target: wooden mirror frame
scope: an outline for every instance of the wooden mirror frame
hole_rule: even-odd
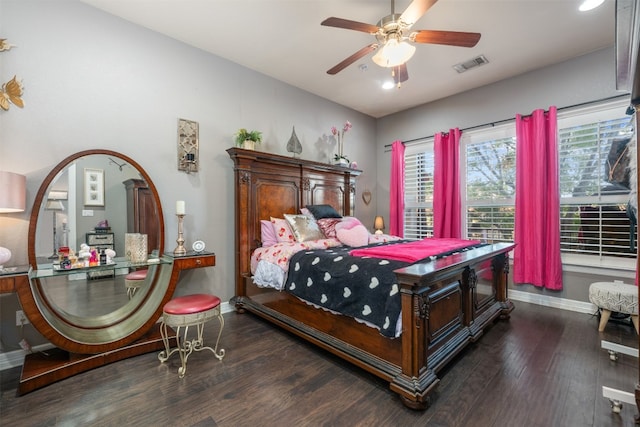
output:
[[[150,331],[162,313],[162,307],[174,292],[176,280],[172,277],[172,265],[150,265],[150,273],[154,273],[151,290],[129,313],[101,328],[86,324],[76,320],[62,317],[43,293],[38,279],[30,279],[30,286],[18,288],[18,296],[23,309],[37,331],[57,347],[72,353],[85,354],[94,354],[112,351],[127,345],[141,338]],[[123,154],[108,150],[97,149],[79,152],[69,156],[59,163],[45,178],[35,198],[30,218],[28,241],[28,250],[29,262],[32,269],[37,269],[36,252],[36,231],[40,208],[50,186],[59,173],[79,158],[91,155],[105,155],[124,160],[136,169],[144,179],[153,195],[158,215],[158,253],[163,255],[164,243],[164,222],[160,200],[153,182],[142,167],[136,162]]]

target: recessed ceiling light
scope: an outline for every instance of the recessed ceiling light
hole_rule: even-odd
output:
[[[393,88],[396,86],[394,82],[392,80],[388,80],[388,81],[383,82],[382,87],[383,89],[388,90]]]
[[[588,11],[596,8],[605,2],[603,1],[605,0],[584,0],[579,7],[579,10],[585,12],[583,11]]]

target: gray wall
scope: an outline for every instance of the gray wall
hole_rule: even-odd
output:
[[[165,249],[171,252],[176,245],[177,223],[175,214],[175,200],[185,200],[187,213],[184,226],[186,245],[201,238],[216,255],[216,267],[184,272],[177,294],[210,291],[227,301],[234,295],[234,251],[233,164],[224,150],[234,145],[233,134],[241,127],[263,131],[264,139],[261,150],[287,155],[286,144],[294,127],[303,147],[301,158],[327,162],[333,151],[324,140],[330,133],[330,126],[339,126],[349,119],[353,124],[346,151],[364,172],[359,178],[356,213],[366,224],[373,224],[375,204],[365,205],[359,196],[364,189],[375,187],[375,120],[367,116],[110,15],[77,1],[0,0],[0,36],[18,47],[0,53],[0,78],[4,83],[17,74],[23,81],[25,107],[0,112],[0,169],[27,175],[27,211],[21,214],[0,215],[0,243],[13,252],[13,264],[27,264],[28,219],[35,195],[46,174],[59,162],[72,153],[93,148],[103,148],[120,152],[137,161],[153,180],[159,192],[165,215]],[[200,126],[200,172],[188,175],[177,170],[177,118],[198,121]],[[19,332],[15,326],[15,311],[18,307],[17,296],[0,296],[1,335],[6,351],[18,349]],[[37,345],[38,337],[29,325],[24,333],[32,343]],[[111,173],[117,167],[105,165],[105,173]]]
[[[547,109],[551,104],[560,108],[623,95],[615,90],[615,58],[613,46],[558,64],[411,109],[382,118],[377,121],[376,144],[378,172],[377,177],[377,211],[388,218],[388,211],[391,152],[384,146],[398,139],[407,140],[431,136],[438,132],[457,127],[463,129],[514,118],[517,113],[529,114],[536,109]],[[564,266],[564,282],[565,288],[562,292],[541,290],[530,285],[516,285],[515,289],[523,291],[580,301],[588,302],[588,287],[590,283],[601,280],[624,279],[629,283],[634,276],[634,272],[602,272],[597,270]]]

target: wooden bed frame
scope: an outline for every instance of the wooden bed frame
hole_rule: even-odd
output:
[[[502,243],[482,247],[427,263],[415,264],[396,271],[401,289],[402,319],[402,335],[395,339],[386,338],[376,329],[364,325],[346,316],[337,315],[313,307],[285,292],[257,287],[252,281],[250,270],[251,252],[260,245],[260,219],[281,218],[284,213],[296,213],[307,204],[330,204],[344,215],[354,215],[355,179],[362,171],[250,150],[231,148],[226,151],[234,162],[236,237],[236,296],[231,300],[239,312],[249,311],[388,381],[391,389],[399,395],[405,405],[413,409],[427,409],[430,394],[440,381],[436,374],[466,346],[480,337],[485,327],[498,318],[507,318],[514,307],[507,297],[508,253],[515,245]]]

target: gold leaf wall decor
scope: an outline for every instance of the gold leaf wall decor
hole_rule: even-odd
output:
[[[22,82],[18,80],[15,74],[12,79],[2,85],[0,89],[0,108],[6,111],[9,109],[11,103],[21,108],[25,107],[22,99],[23,89]],[[0,52],[7,51],[16,46],[9,43],[6,39],[0,38]]]
[[[4,110],[9,110],[10,104],[11,103],[21,108],[25,107],[24,106],[24,102],[21,98],[23,91],[22,83],[18,81],[16,75],[12,79],[2,85],[0,92],[0,107]]]
[[[15,47],[16,46],[11,44],[5,39],[0,39],[0,52],[9,50],[13,47]]]

